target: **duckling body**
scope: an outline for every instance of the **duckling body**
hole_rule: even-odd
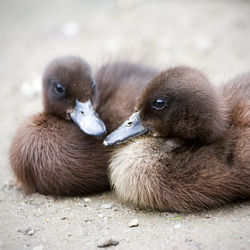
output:
[[[204,97],[205,102],[210,103],[211,99],[216,103],[222,103],[214,114],[222,116],[213,124],[213,117],[208,121],[204,129],[206,137],[201,135],[193,134],[193,128],[189,128],[189,122],[186,123],[186,118],[196,115],[195,110],[189,114],[189,108],[199,106],[199,100],[194,96],[197,92],[197,84],[190,84],[190,89],[182,91],[185,86],[173,89],[173,94],[169,94],[169,83],[163,79],[171,77],[168,71],[164,76],[156,77],[146,88],[138,102],[135,111],[139,110],[141,123],[149,130],[148,134],[131,140],[126,144],[120,146],[114,153],[109,167],[111,183],[120,199],[137,207],[155,209],[163,211],[178,211],[182,212],[199,211],[213,207],[217,207],[223,204],[240,199],[250,198],[250,74],[237,78],[225,85],[218,91],[219,101],[213,96],[208,100]],[[171,100],[165,108],[151,111],[148,104],[152,104],[150,97],[154,99]],[[159,128],[159,119],[163,127],[171,123],[171,119],[175,119],[175,128]],[[176,92],[184,94],[190,102],[183,104],[182,99],[176,97]],[[212,102],[210,107],[199,110],[200,116],[203,116],[203,111],[209,113],[213,108]],[[162,88],[167,88],[168,98],[164,99]],[[185,121],[183,121],[184,112],[180,114],[181,105],[185,105]],[[196,116],[198,127],[204,117]],[[175,77],[180,83],[184,78],[180,75]],[[158,91],[151,88],[160,82]],[[107,138],[107,142],[116,136],[116,130],[112,136]],[[174,107],[174,115],[177,119],[167,115],[172,112]],[[186,71],[186,68],[178,68],[180,72]],[[220,123],[219,133],[215,130]],[[176,99],[179,104],[175,110]],[[184,75],[187,80],[186,73],[193,70],[189,69]],[[209,124],[212,125],[216,127],[206,127]],[[192,93],[189,97],[187,91]],[[181,125],[185,123],[186,129]],[[179,131],[180,128],[187,131]],[[208,137],[211,132],[211,138]]]
[[[77,195],[104,191],[110,188],[106,172],[106,165],[109,158],[109,154],[110,150],[105,150],[102,146],[100,141],[91,136],[85,134],[74,124],[70,121],[67,121],[52,115],[41,113],[30,118],[17,132],[12,144],[11,153],[11,165],[18,180],[26,191],[30,193],[37,192],[44,194],[61,195]]]
[[[110,114],[111,110],[106,102],[113,99],[115,101],[116,95],[119,95],[119,90],[113,91],[113,87],[119,82],[120,78],[123,74],[123,65],[120,65],[120,74],[110,82],[104,82],[108,87],[100,88],[98,97],[98,92],[92,79],[89,67],[84,61],[76,57],[67,57],[57,59],[50,63],[46,69],[43,78],[43,96],[44,112],[31,117],[19,128],[14,137],[10,150],[10,160],[12,169],[18,181],[27,193],[38,192],[43,194],[60,195],[78,195],[104,191],[110,188],[109,181],[107,175],[107,167],[112,149],[103,147],[102,140],[94,137],[105,134],[105,127],[101,120],[95,112],[92,105],[96,106],[101,117],[105,123]],[[119,120],[124,120],[131,114],[133,109],[131,107],[130,114],[128,110],[119,112]],[[97,72],[99,86],[102,86],[102,70]],[[118,125],[115,119],[112,123],[108,124],[108,130]],[[105,72],[112,71],[113,63],[105,67]],[[131,70],[135,67],[130,64]],[[111,102],[112,105],[120,105]]]

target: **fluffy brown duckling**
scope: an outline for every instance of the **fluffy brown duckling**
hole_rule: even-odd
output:
[[[96,107],[101,117],[108,126],[108,132],[117,127],[131,115],[139,93],[141,83],[152,78],[151,70],[133,64],[119,63],[107,64],[100,68],[95,77],[100,87],[99,92],[92,77],[89,65],[79,57],[62,57],[51,62],[47,67],[43,76],[43,101],[44,111],[29,118],[17,131],[10,149],[10,158],[11,166],[21,186],[28,192],[38,192],[43,194],[62,195],[77,195],[104,191],[110,188],[107,173],[107,169],[111,148],[104,148],[103,141],[95,138],[104,135],[106,131],[105,125],[94,110],[93,105]],[[128,106],[119,102],[120,91],[126,90],[127,101],[132,103]],[[133,95],[129,96],[130,90],[128,91],[129,86],[135,89]],[[117,112],[117,119],[111,119],[116,115],[112,112]],[[141,77],[148,74],[148,78]]]
[[[47,67],[43,76],[43,103],[44,111],[31,117],[18,129],[13,140],[10,151],[10,158],[11,166],[18,180],[27,192],[38,192],[44,194],[65,195],[90,193],[105,190],[109,188],[109,184],[106,173],[106,165],[109,157],[108,154],[109,150],[104,149],[101,141],[94,138],[93,136],[99,137],[105,134],[106,128],[104,124],[95,111],[92,104],[95,98],[95,92],[96,88],[95,83],[92,78],[90,69],[87,63],[78,57],[63,57],[52,61]]]
[[[121,146],[114,153],[109,167],[111,184],[121,200],[142,208],[147,208],[165,211],[178,211],[182,212],[199,211],[209,208],[214,207],[240,199],[246,199],[250,197],[250,74],[239,77],[228,83],[219,89],[215,89],[204,75],[198,70],[187,67],[175,67],[161,73],[148,83],[137,103],[134,114],[116,130],[105,139],[104,144],[111,145],[123,142],[130,138],[136,138]]]

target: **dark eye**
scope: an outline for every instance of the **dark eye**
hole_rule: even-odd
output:
[[[162,99],[158,99],[154,101],[153,102],[152,107],[155,109],[160,110],[166,107],[166,105],[165,101],[161,100]]]
[[[91,83],[91,87],[94,88],[96,85],[95,81],[93,80]]]
[[[59,95],[61,95],[65,93],[65,89],[62,85],[58,83],[59,84],[56,84],[54,88],[54,92]]]

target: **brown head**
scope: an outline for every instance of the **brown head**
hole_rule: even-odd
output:
[[[104,124],[100,119],[93,107],[93,103],[97,103],[97,87],[91,76],[91,71],[89,65],[79,57],[68,56],[66,57],[61,57],[54,60],[47,66],[43,75],[43,101],[44,111],[47,113],[52,114],[66,120],[73,120],[78,125],[81,130],[87,134],[99,137],[106,133],[106,129]]]
[[[135,108],[135,113],[105,140],[105,144],[108,145],[123,141],[128,138],[143,134],[148,132],[154,136],[169,137],[175,137],[187,140],[193,140],[205,143],[210,143],[218,139],[224,135],[227,125],[227,120],[226,111],[223,102],[220,98],[207,78],[199,71],[195,69],[187,67],[176,67],[165,71],[156,76],[147,86],[140,97]]]

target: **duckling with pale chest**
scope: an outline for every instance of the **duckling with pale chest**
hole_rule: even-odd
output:
[[[179,211],[183,212],[198,211],[217,206],[240,199],[248,199],[250,195],[250,73],[235,79],[216,90],[202,73],[195,69],[187,67],[175,67],[161,73],[148,83],[137,103],[134,114],[116,130],[105,139],[104,144],[109,145],[120,144],[129,139],[127,143],[118,147],[114,153],[109,167],[111,183],[120,199],[137,207],[155,209],[163,211]]]
[[[106,64],[99,69],[94,77],[99,87],[99,92],[92,77],[89,65],[79,57],[61,57],[51,62],[47,67],[43,76],[43,101],[44,111],[27,119],[15,134],[10,150],[10,161],[12,169],[23,189],[28,193],[37,192],[44,194],[61,195],[78,195],[104,191],[110,189],[107,173],[107,168],[112,148],[105,148],[102,140],[94,138],[104,136],[106,128],[103,122],[107,123],[108,132],[115,128],[132,114],[134,105],[145,80],[151,79],[155,71],[140,66],[135,64],[123,63]],[[119,102],[122,91],[127,103]],[[98,109],[96,113],[93,105]],[[116,119],[109,118],[116,117]]]

